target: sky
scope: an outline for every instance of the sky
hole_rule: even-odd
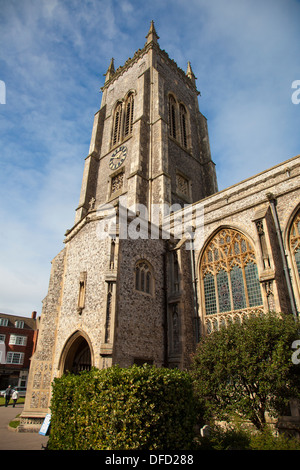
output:
[[[52,259],[64,248],[64,233],[74,225],[75,210],[78,205],[84,162],[88,154],[94,115],[100,107],[104,75],[113,56],[116,69],[145,44],[145,37],[153,19],[159,38],[159,44],[185,72],[189,60],[197,79],[200,111],[207,117],[212,157],[216,165],[219,191],[300,154],[300,104],[292,96],[298,90],[291,87],[300,79],[300,0],[139,0],[0,0],[0,312],[29,317],[34,310],[41,314],[43,300],[47,294]]]

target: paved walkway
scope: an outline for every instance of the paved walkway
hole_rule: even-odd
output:
[[[43,436],[37,433],[25,432],[17,432],[13,430],[9,429],[8,425],[18,414],[22,413],[24,404],[16,404],[15,408],[10,404],[8,407],[0,406],[0,450],[43,450],[42,446],[46,446],[48,440],[48,436]]]

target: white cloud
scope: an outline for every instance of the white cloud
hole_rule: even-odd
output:
[[[299,153],[299,120],[300,106],[293,105],[291,99],[291,83],[300,78],[298,55],[300,3],[295,0],[211,0],[175,0],[143,2],[139,0],[84,0],[76,3],[55,0],[2,0],[0,24],[0,79],[6,83],[6,105],[0,105],[0,202],[0,241],[3,252],[0,264],[0,311],[26,315],[32,310],[40,311],[40,302],[46,294],[51,260],[61,248],[65,230],[72,226],[79,197],[84,159],[88,152],[94,112],[101,106],[99,90],[111,57],[115,58],[118,67],[138,49],[143,47],[150,23],[154,19],[161,46],[185,70],[189,59],[198,79],[197,83],[202,95],[199,99],[200,109],[207,116],[213,158],[216,163],[220,188],[228,186]]]

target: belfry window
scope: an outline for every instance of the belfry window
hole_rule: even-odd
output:
[[[115,145],[120,142],[121,138],[121,130],[122,110],[122,105],[123,104],[119,103],[116,108],[115,111],[114,118],[113,137],[112,142],[113,140],[113,145]]]
[[[180,118],[181,136],[181,142],[183,146],[183,147],[187,148],[187,128],[186,126],[187,122],[186,115],[187,115],[185,107],[181,103],[180,108]]]
[[[135,289],[142,292],[152,295],[154,290],[154,281],[152,273],[152,270],[148,262],[141,260],[136,263],[135,270]]]
[[[113,118],[113,122],[112,139],[111,145],[114,146],[118,144],[124,140],[124,139],[132,134],[133,128],[134,102],[134,92],[130,92],[127,96],[126,100],[119,101],[116,105]]]
[[[133,125],[133,121],[134,101],[134,96],[131,92],[127,99],[125,106],[125,120],[124,133],[124,137],[126,137],[131,134],[132,134]]]
[[[169,135],[179,143],[183,148],[188,149],[189,145],[188,122],[188,114],[187,109],[183,103],[179,103],[174,96],[170,94],[169,97]]]
[[[169,132],[172,138],[176,139],[177,132],[176,113],[176,102],[174,97],[170,95],[169,100]]]
[[[224,323],[225,319],[222,314],[236,314],[242,316],[256,307],[262,308],[263,303],[254,250],[249,240],[238,231],[231,229],[223,229],[215,235],[205,250],[203,255],[200,269],[201,274],[206,322],[210,329],[215,328],[218,323]]]

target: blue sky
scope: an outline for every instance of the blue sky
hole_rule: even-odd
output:
[[[34,310],[41,314],[42,302],[47,293],[52,258],[63,248],[64,232],[74,224],[75,210],[78,204],[84,160],[88,153],[94,113],[99,109],[101,100],[100,91],[111,57],[115,57],[115,67],[121,66],[137,49],[142,48],[152,19],[158,33],[160,46],[185,71],[189,60],[197,79],[200,110],[207,117],[212,155],[217,167],[219,189],[223,189],[300,153],[300,106],[292,103],[292,82],[300,79],[299,43],[300,2],[296,0],[146,0],[0,0],[0,102],[4,82],[6,94],[5,104],[0,104],[0,312],[27,316]]]

